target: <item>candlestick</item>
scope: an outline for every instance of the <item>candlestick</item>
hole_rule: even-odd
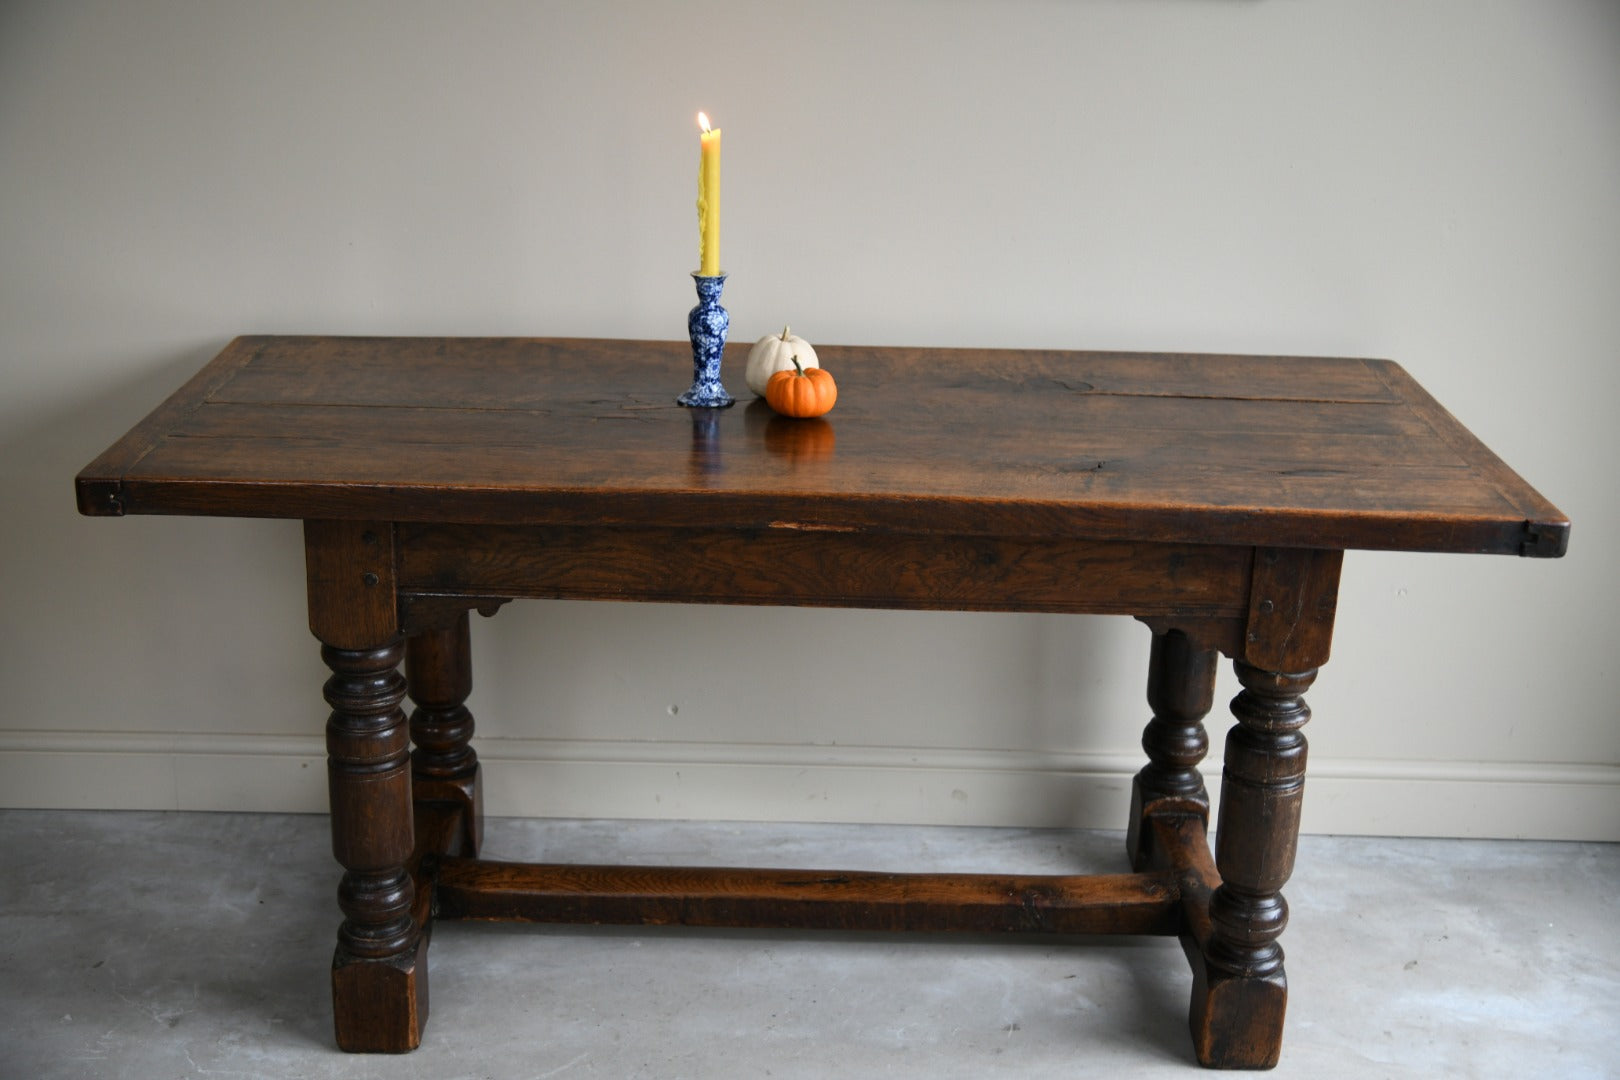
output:
[[[699,302],[689,313],[688,324],[693,353],[694,381],[692,386],[677,399],[679,404],[692,407],[723,407],[732,405],[734,400],[720,383],[720,369],[729,323],[729,313],[718,302],[726,278],[724,274],[711,276],[693,273]]]
[[[720,168],[721,130],[711,128],[706,114],[699,112],[698,117],[702,132],[700,136],[700,157],[699,190],[697,204],[700,228],[700,267],[698,273],[706,278],[720,275],[719,246]]]

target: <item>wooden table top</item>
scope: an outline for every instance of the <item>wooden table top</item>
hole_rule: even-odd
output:
[[[1394,363],[1382,360],[967,349],[824,347],[817,351],[840,385],[838,406],[823,422],[778,419],[760,402],[721,410],[683,409],[673,399],[691,381],[688,343],[567,339],[247,337],[237,339],[192,380],[79,474],[80,510],[93,515],[136,513],[477,523],[672,525],[1176,541],[1200,543],[1562,555],[1570,528],[1564,515],[1511,470]],[[728,346],[725,378],[740,391],[748,344]]]

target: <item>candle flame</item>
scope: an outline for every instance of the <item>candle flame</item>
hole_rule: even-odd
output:
[[[703,132],[707,133],[712,130],[709,119],[703,111],[698,112],[698,121]]]

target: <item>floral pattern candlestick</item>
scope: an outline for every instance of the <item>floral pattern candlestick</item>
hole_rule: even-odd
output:
[[[706,276],[700,273],[693,273],[699,302],[689,313],[688,324],[693,354],[694,378],[693,385],[677,399],[679,404],[691,407],[723,407],[732,405],[734,400],[721,383],[720,374],[723,352],[729,326],[729,314],[719,301],[726,274]]]

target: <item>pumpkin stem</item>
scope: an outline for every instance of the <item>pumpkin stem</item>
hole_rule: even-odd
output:
[[[790,335],[789,330],[790,330],[789,326],[785,324],[780,340],[785,342],[789,340]]]
[[[791,360],[796,370],[796,376],[801,377],[805,376],[805,371],[797,355],[795,354],[791,356]]]

